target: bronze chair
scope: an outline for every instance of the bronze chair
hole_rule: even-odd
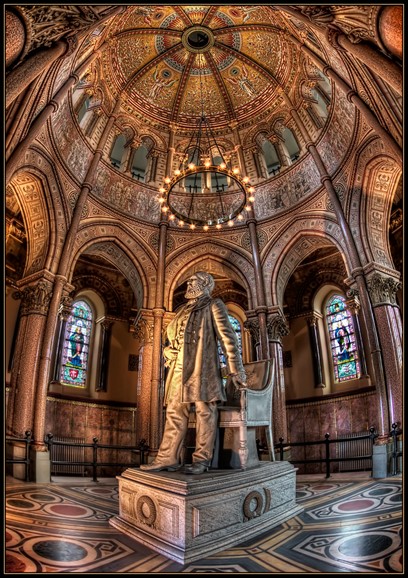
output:
[[[272,404],[275,370],[275,360],[269,359],[245,364],[245,370],[247,374],[247,387],[237,391],[232,384],[227,382],[226,390],[227,400],[224,404],[219,406],[219,420],[217,436],[212,464],[212,468],[227,469],[247,469],[259,465],[256,438],[257,428],[264,427],[270,460],[275,461],[272,430]],[[195,411],[190,413],[189,427],[195,428]]]

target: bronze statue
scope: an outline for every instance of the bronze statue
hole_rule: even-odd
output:
[[[212,276],[206,272],[197,272],[188,279],[185,296],[188,300],[168,326],[167,333],[169,344],[164,350],[165,364],[169,369],[166,381],[165,405],[167,405],[165,429],[157,456],[151,464],[141,465],[140,469],[151,471],[175,471],[181,468],[180,458],[188,426],[189,411],[191,404],[195,404],[196,422],[196,444],[191,465],[185,466],[184,472],[190,474],[199,474],[208,470],[212,459],[217,428],[218,412],[217,402],[226,400],[222,379],[218,349],[218,341],[221,345],[227,362],[228,373],[235,388],[246,387],[246,376],[235,331],[230,323],[225,305],[220,298],[212,299],[211,294],[215,284]]]

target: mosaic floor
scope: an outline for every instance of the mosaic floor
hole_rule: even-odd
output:
[[[102,480],[97,483],[78,481],[38,484],[21,482],[10,478],[6,480],[6,528],[5,543],[6,551],[4,572],[8,574],[25,573],[173,573],[329,573],[340,572],[363,573],[403,573],[402,528],[402,499],[401,476],[379,480],[297,480],[297,501],[305,507],[302,513],[262,535],[238,546],[184,566],[156,553],[110,526],[109,518],[118,514],[118,490],[116,480]]]

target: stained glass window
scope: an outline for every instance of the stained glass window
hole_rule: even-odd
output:
[[[92,328],[93,317],[91,308],[84,300],[78,300],[73,305],[72,311],[67,321],[64,339],[61,364],[60,382],[67,385],[81,387],[85,387],[88,365],[89,346]]]
[[[242,357],[242,341],[241,326],[239,320],[232,315],[230,313],[228,316],[231,324],[235,331],[238,339],[239,349]],[[221,368],[227,368],[226,360],[225,356],[222,350],[220,343],[218,343],[218,349]]]
[[[330,339],[330,345],[334,368],[335,381],[340,382],[358,378],[361,376],[360,360],[359,359],[355,332],[351,314],[346,306],[345,299],[339,295],[334,295],[329,301],[326,307],[326,316]]]

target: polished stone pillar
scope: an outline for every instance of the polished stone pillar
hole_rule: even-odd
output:
[[[16,61],[22,52],[26,42],[26,36],[25,27],[22,20],[17,14],[6,9],[5,14],[5,26],[4,30],[5,34],[5,39],[4,43],[5,51],[5,63],[6,69]]]
[[[130,328],[130,331],[135,339],[139,342],[140,347],[139,352],[139,365],[137,391],[137,438],[148,440],[149,446],[152,447],[150,437],[151,430],[156,430],[158,421],[157,412],[161,410],[156,406],[155,410],[154,423],[151,423],[152,397],[152,377],[153,355],[154,325],[153,314],[151,310],[140,310],[139,314],[137,318]]]
[[[368,374],[367,369],[366,359],[364,350],[360,324],[359,317],[359,312],[361,307],[360,302],[358,298],[358,292],[354,290],[350,290],[346,293],[349,298],[346,302],[346,304],[351,313],[356,339],[357,348],[360,361],[361,371],[362,377],[369,378]]]
[[[284,440],[288,439],[287,417],[283,359],[282,350],[282,337],[286,336],[289,332],[289,327],[284,316],[278,307],[269,309],[267,323],[270,357],[275,360],[275,382],[273,400],[273,439],[278,441],[281,436]]]
[[[20,325],[19,335],[17,339],[18,352],[16,350],[17,365],[13,371],[14,377],[12,387],[12,398],[13,407],[9,417],[12,420],[8,429],[13,436],[23,437],[27,430],[33,430],[35,400],[38,394],[37,388],[39,364],[39,354],[42,343],[47,314],[52,292],[52,283],[50,279],[38,276],[18,283],[19,289],[16,293],[16,298],[21,298],[21,318],[26,318]]]
[[[315,388],[324,388],[326,387],[323,381],[322,360],[320,339],[319,336],[318,320],[320,316],[319,316],[314,312],[307,316],[307,321],[309,329],[309,336],[312,355],[313,368],[315,384]]]
[[[402,345],[402,329],[400,309],[396,303],[396,294],[401,285],[398,279],[374,271],[367,279],[367,284],[373,306],[375,318],[378,326],[382,354],[386,377],[386,383],[390,424],[397,423],[402,425],[402,410],[403,406],[402,387],[403,350]]]
[[[101,391],[106,392],[107,388],[109,365],[109,357],[111,336],[112,328],[114,321],[105,317],[104,319],[100,321],[101,333],[101,349],[100,364],[97,383],[96,391]]]
[[[71,296],[65,296],[62,300],[59,312],[59,325],[57,328],[57,338],[55,346],[53,374],[53,381],[58,382],[60,378],[61,360],[62,353],[65,333],[67,321],[71,313],[72,309],[73,297]]]

